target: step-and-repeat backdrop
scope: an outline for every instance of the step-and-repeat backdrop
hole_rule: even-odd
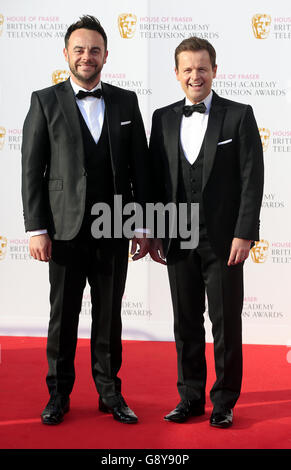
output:
[[[29,106],[31,92],[57,83],[68,77],[68,68],[63,56],[64,35],[68,26],[84,14],[91,14],[99,18],[108,35],[109,56],[102,73],[102,80],[117,86],[136,91],[148,136],[151,129],[151,117],[155,109],[181,99],[183,95],[174,73],[174,49],[183,39],[193,35],[208,39],[217,50],[218,73],[213,86],[214,90],[223,97],[253,105],[263,144],[265,163],[265,184],[261,215],[261,240],[257,243],[245,265],[245,295],[243,313],[243,334],[245,343],[291,345],[291,304],[290,300],[291,260],[291,194],[290,185],[291,163],[291,11],[287,0],[244,0],[243,5],[227,0],[204,2],[193,2],[189,0],[109,0],[105,3],[92,0],[83,0],[81,4],[67,1],[3,0],[0,9],[0,53],[1,61],[0,90],[0,207],[1,213],[0,236],[0,335],[46,335],[49,315],[49,302],[48,265],[31,259],[28,249],[28,238],[23,225],[21,195],[21,153],[22,125]],[[135,263],[129,258],[129,271],[122,309],[123,339],[156,340],[173,340],[172,308],[166,268],[146,258]],[[86,286],[80,318],[79,337],[90,337],[90,290]],[[205,320],[208,341],[212,341],[211,328],[206,309]]]

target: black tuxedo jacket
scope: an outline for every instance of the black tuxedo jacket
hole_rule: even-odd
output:
[[[31,105],[23,126],[22,161],[22,192],[25,226],[26,231],[47,229],[53,238],[59,240],[70,240],[76,236],[80,229],[84,217],[86,192],[86,175],[85,160],[80,122],[75,96],[69,80],[57,85],[32,93]],[[124,203],[134,200],[143,205],[148,199],[147,193],[149,186],[147,175],[149,168],[147,142],[143,123],[135,93],[102,83],[109,137],[110,154],[115,194],[122,194]]]
[[[255,240],[259,240],[259,216],[263,191],[263,151],[260,137],[252,109],[249,105],[242,104],[221,98],[214,91],[204,143],[204,159],[202,193],[205,221],[209,239],[213,249],[218,256],[228,258],[233,237]],[[178,202],[177,197],[180,130],[184,100],[154,111],[150,143],[150,151],[152,166],[155,176],[155,201],[159,201],[165,204],[169,202]],[[170,237],[164,243],[165,255],[170,245]]]

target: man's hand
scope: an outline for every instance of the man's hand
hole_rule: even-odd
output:
[[[161,239],[152,239],[150,243],[150,248],[149,250],[151,258],[155,261],[164,265],[168,264],[166,263],[163,251],[163,247]]]
[[[138,233],[136,237],[135,235],[131,241],[131,250],[132,260],[135,261],[144,257],[149,251],[149,239],[147,238],[145,233]],[[139,244],[139,248],[138,250],[138,246]]]
[[[48,234],[43,234],[39,235],[31,236],[30,239],[29,245],[30,255],[36,260],[48,262],[51,257],[51,249],[52,245],[51,240]]]
[[[238,238],[234,238],[232,242],[229,259],[228,260],[228,266],[235,265],[243,261],[248,258],[251,244],[251,240],[249,240]]]

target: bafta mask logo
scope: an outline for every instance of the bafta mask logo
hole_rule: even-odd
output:
[[[267,149],[269,144],[270,133],[270,130],[266,128],[259,128],[259,131],[264,153]]]
[[[0,126],[0,150],[2,150],[4,146],[5,140],[6,130],[5,128]]]
[[[68,79],[69,77],[69,72],[66,70],[55,70],[52,74],[52,83],[56,85],[57,84],[62,82]]]
[[[252,17],[252,25],[253,31],[255,38],[260,39],[266,39],[268,36],[270,32],[271,20],[271,16],[266,14],[257,14]]]
[[[122,38],[130,39],[133,38],[135,33],[136,29],[137,18],[136,15],[129,13],[125,13],[118,16],[118,25],[120,34]]]
[[[1,13],[0,15],[0,36],[2,35],[4,23],[4,17]]]
[[[0,236],[0,261],[4,259],[6,255],[7,247],[7,238],[2,236]]]
[[[251,257],[254,263],[261,264],[265,262],[266,260],[268,255],[269,243],[267,240],[259,240],[261,241],[256,241],[254,246],[252,247],[251,252]]]

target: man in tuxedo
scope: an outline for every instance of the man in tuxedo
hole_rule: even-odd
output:
[[[115,87],[100,81],[101,71],[108,55],[106,34],[99,21],[87,14],[68,28],[65,38],[64,55],[70,69],[70,78],[63,83],[32,93],[31,104],[23,129],[22,163],[23,167],[22,187],[25,227],[30,233],[30,253],[36,259],[49,262],[50,296],[51,309],[47,343],[48,373],[46,378],[50,399],[42,414],[42,423],[47,424],[59,424],[70,407],[70,396],[75,378],[74,361],[77,339],[78,320],[82,302],[83,291],[88,279],[91,290],[92,313],[91,352],[92,373],[99,396],[99,409],[103,412],[111,413],[115,419],[123,423],[135,423],[138,417],[127,405],[121,393],[121,381],[118,375],[122,357],[121,330],[121,303],[127,274],[129,238],[96,238],[91,234],[92,218],[91,209],[94,204],[101,202],[113,208],[115,195],[122,196],[123,204],[135,201],[143,206],[147,199],[148,150],[145,132],[135,93]],[[132,251],[134,261],[148,253],[148,240],[141,235],[132,239]]]
[[[210,393],[213,409],[209,424],[219,427],[229,427],[232,423],[234,406],[240,394],[242,375],[242,337],[241,314],[243,302],[243,264],[248,255],[252,242],[259,239],[259,217],[263,187],[263,155],[260,137],[251,106],[220,98],[212,89],[212,82],[216,75],[216,52],[208,41],[194,37],[183,41],[175,50],[176,76],[185,95],[185,99],[157,110],[153,114],[150,150],[156,181],[156,201],[167,203],[199,204],[199,242],[196,248],[182,249],[179,238],[173,238],[170,231],[163,242],[155,238],[150,249],[152,258],[163,263],[166,257],[174,315],[174,327],[178,364],[178,390],[181,400],[177,407],[164,418],[169,421],[184,422],[190,417],[204,414],[206,373],[204,317],[206,290],[213,335],[216,379]],[[191,218],[188,214],[187,224],[191,224]]]

